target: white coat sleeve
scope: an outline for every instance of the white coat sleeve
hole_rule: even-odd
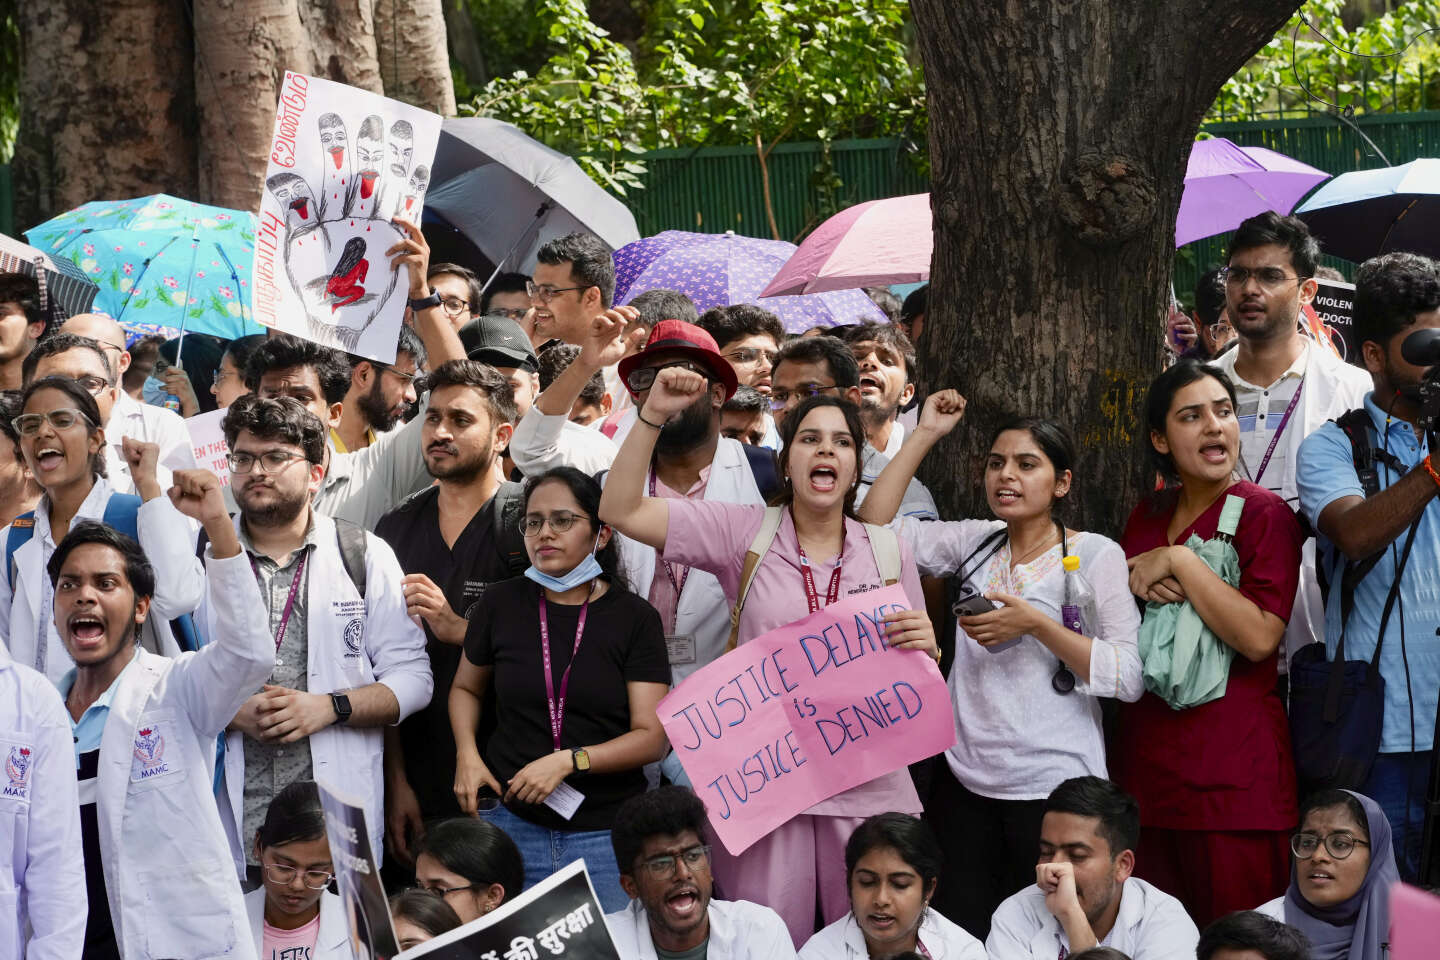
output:
[[[6,647],[10,648],[10,624],[13,600],[13,596],[10,586],[10,567],[11,561],[6,550],[12,527],[7,525],[0,533],[0,565],[5,566],[0,572],[0,642],[5,643]]]
[[[160,449],[159,453],[160,463],[172,472],[196,468],[189,432],[184,419],[170,410],[163,408],[152,408],[160,415],[155,417],[155,430],[153,434]]]
[[[33,673],[29,678],[26,709],[32,711],[37,755],[32,771],[27,850],[14,852],[26,858],[23,900],[27,905],[31,936],[24,953],[28,960],[74,960],[82,954],[88,909],[74,750],[69,719],[59,694],[44,677]]]
[[[269,624],[268,610],[245,551],[226,559],[215,559],[207,546],[206,567],[208,586],[204,609],[198,621],[207,627],[206,641],[199,651],[178,656],[172,669],[171,682],[179,684],[180,699],[194,728],[202,736],[213,736],[222,732],[244,703],[268,679],[274,667],[274,643]]]
[[[434,481],[426,469],[422,446],[422,431],[429,400],[428,394],[422,399],[417,417],[396,430],[377,439],[375,444],[347,455],[332,452],[331,457],[344,456],[351,459],[351,478],[343,498],[330,509],[323,511],[371,530],[383,515],[401,501]]]
[[[379,537],[367,533],[366,557],[367,571],[365,600],[367,619],[364,640],[376,680],[392,690],[398,703],[402,720],[428,705],[433,691],[433,676],[424,633],[415,621],[407,615],[405,599],[400,585],[403,572],[392,549]]]
[[[1144,692],[1141,660],[1138,651],[1138,636],[1141,620],[1134,598],[1129,589],[1129,571],[1122,548],[1112,541],[1106,540],[1102,548],[1093,557],[1082,561],[1092,569],[1086,575],[1096,594],[1099,622],[1092,640],[1089,684],[1079,683],[1079,691],[1097,697],[1115,698],[1127,702],[1137,702]]]
[[[1199,937],[1199,931],[1191,918],[1179,901],[1166,896],[1146,916],[1134,946],[1136,955],[1151,960],[1189,960],[1194,957]]]
[[[990,960],[1031,960],[1030,940],[1036,931],[1030,922],[1021,896],[1013,895],[1003,901],[992,917],[990,931],[984,945],[984,955]]]
[[[206,582],[205,571],[196,553],[196,531],[187,518],[176,509],[166,496],[160,496],[141,505],[137,517],[137,530],[140,544],[154,568],[156,581],[151,614],[167,620],[197,610],[205,596]]]
[[[796,960],[797,954],[787,927],[781,917],[772,910],[767,908],[765,914],[755,917],[746,938],[750,947],[746,956],[760,960]]]
[[[619,450],[612,440],[599,431],[575,424],[562,415],[545,415],[533,406],[517,424],[510,446],[510,454],[517,467],[528,476],[535,476],[555,467],[569,466],[591,475],[610,469]]]

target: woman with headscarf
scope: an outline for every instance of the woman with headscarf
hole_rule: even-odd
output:
[[[1302,805],[1300,829],[1290,840],[1294,859],[1287,894],[1260,906],[1257,911],[1298,928],[1311,942],[1311,960],[1384,960],[1389,937],[1389,900],[1391,888],[1400,880],[1391,839],[1391,827],[1379,805],[1368,797],[1350,791],[1328,789],[1314,794]]]

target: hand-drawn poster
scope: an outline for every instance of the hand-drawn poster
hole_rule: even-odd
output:
[[[391,220],[398,215],[418,224],[441,126],[440,116],[360,89],[288,71],[281,89],[258,219],[252,285],[256,318],[261,324],[378,361],[392,363],[408,296],[408,275],[393,269],[387,251],[406,236]]]

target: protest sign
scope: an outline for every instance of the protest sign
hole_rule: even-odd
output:
[[[261,324],[375,360],[392,363],[409,290],[406,272],[393,270],[387,251],[406,236],[389,221],[398,214],[419,224],[441,125],[440,116],[354,87],[287,71],[281,90],[257,224],[252,283],[255,317]]]
[[[1391,928],[1389,960],[1431,960],[1434,956],[1436,934],[1440,931],[1440,898],[1409,885],[1398,883],[1391,888],[1390,913]]]
[[[198,414],[184,421],[189,435],[196,466],[213,472],[220,478],[222,485],[229,485],[230,473],[227,459],[228,451],[221,424],[228,410],[222,408]]]
[[[577,860],[492,912],[401,954],[403,960],[424,957],[434,960],[538,960],[543,957],[564,955],[592,960],[620,960],[582,860]]]
[[[948,689],[933,660],[921,652],[890,649],[884,638],[884,616],[912,607],[902,587],[895,585],[849,598],[747,642],[688,677],[660,703],[657,711],[676,754],[708,811],[711,826],[728,850],[737,855],[757,840],[813,804],[950,747],[956,739]]]
[[[318,786],[325,818],[328,841],[339,894],[345,913],[354,960],[392,960],[399,952],[398,942],[391,920],[386,896],[379,874],[379,866],[370,845],[363,805],[341,795],[321,781]]]
[[[1349,283],[1317,278],[1317,292],[1311,304],[1304,307],[1305,321],[1313,326],[1312,334],[1318,338],[1328,335],[1328,340],[1340,357],[1350,363],[1363,367],[1363,360],[1358,342],[1353,337],[1353,313],[1355,286]]]

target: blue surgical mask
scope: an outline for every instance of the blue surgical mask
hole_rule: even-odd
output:
[[[592,550],[583,561],[570,571],[561,577],[555,577],[540,570],[532,564],[524,571],[524,576],[544,587],[556,592],[564,592],[584,584],[602,576],[604,572],[595,555],[598,545],[599,533],[592,547]]]

